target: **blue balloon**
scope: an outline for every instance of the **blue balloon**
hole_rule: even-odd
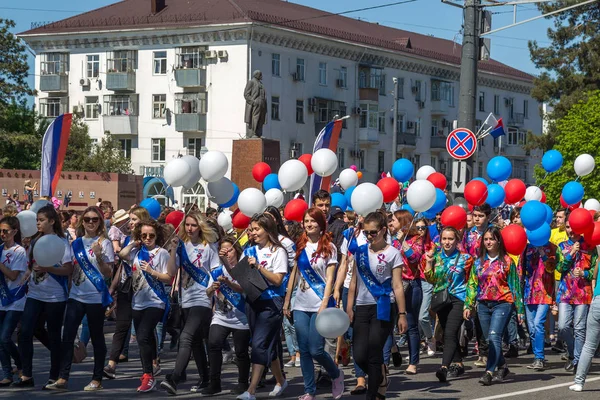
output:
[[[331,206],[337,206],[341,208],[344,212],[347,208],[348,202],[344,194],[338,193],[334,193],[332,194],[331,195]]]
[[[355,186],[352,186],[345,190],[344,195],[347,201],[347,205],[350,206],[351,204],[351,197],[353,192],[355,188]]]
[[[399,182],[405,182],[409,180],[413,176],[414,172],[414,168],[413,163],[406,159],[399,159],[394,162],[392,169],[392,176]]]
[[[543,246],[547,244],[550,238],[551,234],[551,229],[549,224],[545,223],[538,228],[534,230],[525,230],[530,243],[535,246],[540,247],[538,246]]]
[[[447,200],[446,196],[442,190],[438,188],[436,188],[436,199],[434,205],[426,212],[430,212],[434,214],[433,216],[439,212],[440,212],[445,208]],[[432,217],[428,217],[426,218],[430,218]]]
[[[272,173],[267,175],[263,181],[263,188],[265,192],[273,188],[281,190],[281,187],[278,180],[278,175],[274,173]]]
[[[488,196],[486,202],[493,208],[498,207],[504,202],[505,196],[505,191],[500,185],[496,184],[490,184],[488,187]]]
[[[424,217],[431,220],[435,218],[437,213],[432,211],[431,210],[431,209],[426,211],[420,214]]]
[[[521,221],[524,227],[529,230],[535,230],[542,226],[546,221],[546,210],[543,203],[535,200],[532,200],[525,203],[521,210]]]
[[[510,161],[506,157],[500,156],[496,156],[489,161],[487,165],[487,175],[494,181],[498,182],[503,181],[509,178],[512,172],[512,165]]]
[[[140,207],[141,207],[145,208],[153,219],[157,219],[160,215],[161,211],[161,206],[159,202],[155,199],[153,198],[146,198],[140,203]]]
[[[565,202],[569,205],[574,205],[578,203],[583,199],[584,195],[584,189],[580,182],[575,181],[571,181],[564,185],[562,192],[562,196]]]
[[[401,208],[403,210],[409,211],[413,216],[415,215],[415,211],[413,210],[409,204],[403,204]]]
[[[551,224],[553,220],[553,212],[551,208],[551,207],[544,203],[544,204],[546,211],[546,222],[547,224]]]
[[[233,181],[232,184],[234,189],[234,193],[231,199],[228,202],[218,205],[222,208],[227,208],[232,206],[237,202],[240,192],[239,188]]]
[[[475,180],[480,181],[486,184],[486,186],[490,184],[488,182],[485,178],[481,177],[477,177],[472,180]]]
[[[562,166],[563,160],[562,154],[556,150],[549,150],[543,155],[542,160],[542,165],[546,172],[551,173],[557,171]]]

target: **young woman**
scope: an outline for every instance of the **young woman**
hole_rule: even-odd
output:
[[[77,238],[76,230],[78,225],[79,217],[77,213],[72,211],[68,226],[66,229],[68,239],[71,242]]]
[[[422,300],[419,312],[418,321],[420,335],[425,338],[424,348],[429,356],[434,356],[436,347],[431,321],[430,308],[433,291],[433,285],[426,280],[424,276],[421,278]],[[440,237],[441,223],[438,230],[438,223],[434,220],[431,226],[426,218],[420,218],[415,221],[415,226],[418,234],[423,244],[423,248],[426,252],[435,246],[435,243],[439,243]],[[434,228],[436,239],[432,239],[430,228]],[[436,219],[440,216],[439,212]]]
[[[242,400],[254,400],[256,391],[265,367],[269,364],[276,379],[277,384],[268,396],[275,397],[280,396],[289,384],[285,379],[282,372],[276,349],[276,343],[279,339],[282,320],[282,308],[285,289],[282,285],[284,278],[288,272],[288,264],[287,255],[278,238],[277,227],[271,215],[259,214],[252,218],[250,228],[250,235],[255,245],[247,249],[244,253],[248,258],[248,263],[259,271],[268,283],[268,287],[256,301],[246,303],[246,313],[252,336],[252,351],[251,355],[252,369],[251,382],[247,391],[236,398]]]
[[[17,371],[22,371],[22,364],[16,344],[12,340],[12,335],[21,319],[25,305],[26,285],[22,284],[26,273],[28,263],[25,249],[19,244],[21,241],[19,221],[16,217],[5,217],[0,220],[0,235],[3,245],[0,249],[0,298],[1,302],[0,309],[0,361],[5,378],[0,382],[0,387],[9,386],[13,381],[11,358],[15,360]]]
[[[305,232],[299,241],[295,258],[296,264],[287,288],[287,293],[283,308],[285,316],[290,317],[292,312],[301,356],[301,366],[304,383],[304,395],[299,398],[303,400],[315,400],[317,386],[314,377],[314,368],[313,359],[324,368],[332,379],[332,394],[334,399],[340,399],[344,390],[344,376],[342,370],[338,368],[329,354],[324,350],[325,340],[316,329],[316,320],[319,313],[335,303],[331,297],[335,280],[337,262],[337,251],[327,230],[325,216],[321,210],[313,207],[305,212],[303,220]],[[290,309],[291,294],[298,281],[294,309]]]
[[[21,320],[21,326],[18,339],[19,349],[23,369],[21,378],[13,383],[14,387],[25,388],[34,387],[34,381],[32,376],[33,350],[33,338],[35,329],[41,314],[45,315],[51,359],[49,379],[44,388],[56,381],[59,377],[61,358],[61,331],[68,292],[68,279],[73,270],[72,260],[73,256],[70,245],[64,237],[60,218],[52,205],[46,205],[37,212],[37,223],[38,233],[29,248],[29,260],[31,271],[29,279],[27,299]],[[62,240],[65,247],[61,263],[51,267],[40,267],[33,258],[33,251],[37,242],[43,235],[56,235]]]
[[[383,362],[383,349],[386,341],[394,328],[395,315],[399,314],[398,327],[401,334],[407,330],[406,311],[402,278],[403,261],[399,251],[386,243],[387,229],[386,217],[377,211],[366,215],[363,231],[369,243],[357,247],[357,243],[353,240],[348,247],[355,249],[355,265],[349,292],[347,312],[353,325],[353,354],[359,367],[368,374],[368,382],[367,399],[384,399],[389,383],[387,368]],[[356,311],[352,310],[356,302]]]
[[[436,377],[442,382],[446,381],[450,370],[452,377],[464,375],[464,369],[459,349],[459,334],[463,319],[463,311],[466,294],[466,286],[473,263],[473,259],[466,252],[461,252],[458,248],[461,238],[457,230],[452,227],[446,227],[441,230],[440,239],[441,249],[434,248],[426,253],[422,261],[425,277],[433,286],[433,294],[447,290],[449,302],[444,306],[436,311],[444,334],[444,349],[441,369],[436,372]],[[450,365],[453,360],[457,364]]]
[[[220,263],[215,243],[217,235],[199,212],[190,212],[185,219],[184,229],[181,233],[181,241],[176,237],[172,240],[168,268],[172,271],[177,271],[180,267],[179,291],[183,316],[184,325],[179,338],[179,348],[174,369],[172,374],[168,375],[160,385],[172,395],[177,395],[177,385],[180,381],[187,367],[192,352],[196,363],[200,380],[197,386],[200,390],[209,386],[209,377],[208,362],[204,343],[208,338],[210,324],[212,317],[212,307],[211,300],[207,295],[206,291],[210,284],[210,272],[212,268],[216,268]]]
[[[157,349],[155,331],[157,325],[168,312],[169,299],[163,283],[170,282],[176,273],[175,269],[168,269],[169,252],[157,245],[164,242],[163,231],[160,225],[155,221],[142,221],[134,229],[132,242],[122,249],[119,256],[131,264],[132,268],[132,316],[138,344],[143,371],[138,392],[149,392],[153,390],[156,384],[153,371],[153,362],[157,357]]]
[[[102,212],[96,207],[89,207],[84,211],[77,228],[78,238],[72,243],[73,259],[74,266],[71,289],[67,303],[62,342],[61,347],[61,367],[60,378],[54,383],[46,387],[51,390],[67,390],[72,363],[75,337],[82,320],[86,315],[94,352],[94,367],[92,381],[84,387],[84,391],[94,391],[102,389],[101,383],[103,374],[103,368],[107,350],[103,330],[105,309],[113,302],[104,278],[111,278],[114,261],[114,254],[112,244],[107,235]]]
[[[494,226],[489,226],[483,233],[479,255],[471,271],[468,283],[463,315],[465,319],[469,319],[476,301],[478,302],[477,311],[482,330],[483,338],[488,344],[488,356],[485,374],[480,378],[479,383],[488,387],[492,382],[501,383],[505,377],[510,373],[502,352],[502,335],[507,326],[512,308],[516,306],[519,322],[523,321],[524,313],[521,288],[515,264],[505,250],[500,230]],[[498,367],[498,372],[495,377],[492,375]]]

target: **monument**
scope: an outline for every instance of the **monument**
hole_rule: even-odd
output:
[[[266,121],[267,105],[266,94],[264,86],[262,83],[262,72],[259,70],[254,71],[252,79],[248,81],[244,91],[244,97],[246,102],[245,113],[245,122],[247,126],[246,138],[251,138],[262,137],[262,128]]]

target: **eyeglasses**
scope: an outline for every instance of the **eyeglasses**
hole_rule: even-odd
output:
[[[84,217],[83,220],[86,223],[98,223],[100,219],[99,217]]]
[[[363,232],[365,235],[366,236],[376,236],[381,230],[380,228],[379,230],[375,230],[369,231],[363,230]]]
[[[420,231],[423,231],[427,229],[427,227],[425,226],[416,226],[416,229]]]
[[[4,235],[8,235],[9,234],[13,231],[12,230],[2,229],[0,229],[0,233]]]
[[[152,233],[143,233],[141,236],[143,240],[147,239],[151,240],[156,238],[156,234]]]

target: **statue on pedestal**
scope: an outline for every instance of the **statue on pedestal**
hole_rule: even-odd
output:
[[[262,73],[259,69],[253,72],[253,78],[247,82],[244,92],[244,97],[246,102],[245,113],[245,122],[247,125],[247,138],[262,137],[262,128],[266,121],[267,105],[266,94],[264,86],[262,83]]]

